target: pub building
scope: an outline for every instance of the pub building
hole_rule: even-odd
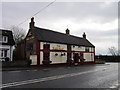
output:
[[[70,35],[70,30],[68,29],[67,28],[66,33],[62,33],[51,30],[38,27],[35,26],[34,18],[32,16],[31,21],[29,24],[29,30],[26,36],[25,41],[25,55],[27,59],[31,59],[31,65],[38,65],[38,66],[46,64],[65,64],[69,62],[74,63],[94,63],[95,61],[95,46],[86,39],[86,35],[84,32],[82,37],[78,37],[76,36]]]

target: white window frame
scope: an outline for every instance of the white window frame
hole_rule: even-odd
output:
[[[5,55],[5,51],[7,50],[1,50],[1,56],[0,57],[2,58],[7,57],[8,53],[7,55],[8,50],[6,53],[6,57]]]
[[[8,37],[6,36],[4,36],[2,37],[3,43],[7,43],[8,41]]]
[[[1,50],[1,58],[4,58],[4,50]]]

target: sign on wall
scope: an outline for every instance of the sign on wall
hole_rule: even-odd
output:
[[[57,50],[65,50],[63,49],[65,48],[60,45],[54,45],[52,48],[52,49]]]

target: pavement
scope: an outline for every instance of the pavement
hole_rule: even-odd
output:
[[[6,67],[2,68],[2,71],[11,71],[24,70],[28,70],[41,69],[54,68],[58,67],[56,68],[60,67],[69,67],[65,65],[66,66],[62,66],[58,65],[56,66],[34,66],[22,67]]]
[[[23,70],[27,70],[40,69],[50,68],[54,68],[58,67],[56,68],[61,67],[74,67],[81,66],[94,65],[108,65],[108,63],[104,64],[100,63],[102,64],[80,64],[76,66],[72,65],[73,66],[62,65],[58,65],[44,66],[35,66],[21,67],[4,67],[0,69],[3,71],[12,71]]]

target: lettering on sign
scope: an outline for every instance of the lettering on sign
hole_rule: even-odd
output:
[[[64,48],[59,45],[56,45],[52,47],[54,50],[64,50]]]

